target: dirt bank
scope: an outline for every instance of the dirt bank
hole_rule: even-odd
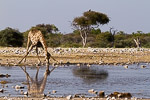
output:
[[[34,98],[20,97],[16,97],[14,98],[15,97],[12,98],[7,97],[9,98],[6,97],[2,97],[4,98],[0,97],[0,100],[69,100],[69,99],[65,98]],[[93,97],[89,98],[74,98],[70,99],[70,100],[150,100],[150,99],[141,99],[133,98],[129,99],[125,98],[124,99],[118,98],[120,99],[115,99],[101,98],[96,98]]]
[[[51,54],[59,63],[76,64],[80,63],[95,64],[130,64],[144,62],[150,63],[150,49],[144,48],[139,49],[133,48],[48,48],[48,50]],[[0,48],[0,64],[2,65],[6,65],[10,66],[17,65],[17,64],[25,54],[26,53],[26,49],[24,48],[19,48],[7,47],[5,48]],[[27,58],[26,62],[24,62],[20,65],[27,65],[31,66],[37,64],[38,62],[35,50],[32,50],[32,51]],[[40,47],[39,51],[39,55],[41,60],[43,64],[45,63],[44,58],[44,53],[42,49]],[[51,60],[51,63],[56,63],[55,61]]]

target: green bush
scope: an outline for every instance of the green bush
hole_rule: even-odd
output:
[[[102,48],[112,47],[113,45],[112,46],[113,38],[112,39],[113,35],[111,33],[107,32],[103,32],[103,33],[98,34],[96,38],[96,40],[99,44],[98,48],[99,47],[104,47]],[[97,45],[98,45],[98,44],[97,43]]]
[[[12,46],[13,47],[21,47],[23,44],[23,36],[19,31],[8,27],[9,28],[3,29],[5,30],[0,31],[0,46],[8,47]]]

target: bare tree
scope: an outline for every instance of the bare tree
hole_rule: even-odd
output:
[[[118,30],[114,30],[114,28],[112,27],[110,27],[110,30],[109,30],[112,35],[112,46],[115,47],[115,42],[114,44],[115,40],[115,35]]]
[[[139,48],[141,47],[140,39],[138,36],[137,39],[133,39],[138,49]]]

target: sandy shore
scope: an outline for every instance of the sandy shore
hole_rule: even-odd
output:
[[[74,98],[70,99],[64,98],[31,98],[19,97],[13,98],[15,97],[10,98],[2,97],[4,98],[0,97],[0,100],[150,100],[150,99],[145,99],[131,98],[132,99],[123,98],[125,99],[121,98],[123,99],[120,98],[116,99],[118,98],[114,99],[102,98],[93,98],[95,97],[87,98]]]
[[[150,49],[144,48],[139,49],[133,48],[48,48],[48,50],[51,54],[59,63],[76,64],[84,63],[91,64],[115,64],[113,65],[122,64],[130,64],[144,62],[150,63]],[[0,64],[3,65],[13,66],[17,64],[25,54],[26,53],[26,49],[24,48],[14,48],[10,47],[8,48],[0,48]],[[38,62],[38,61],[35,50],[32,50],[32,51],[27,58],[26,62],[22,62],[21,65],[25,65],[32,66],[37,64]],[[45,63],[44,58],[44,53],[42,49],[40,47],[39,51],[39,55],[41,60],[43,64]],[[50,62],[52,63],[56,63],[55,61],[51,60]]]

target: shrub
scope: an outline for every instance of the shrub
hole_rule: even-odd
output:
[[[23,36],[19,31],[8,27],[9,28],[3,29],[5,30],[0,31],[0,46],[9,47],[11,46],[16,47],[21,47],[23,43]]]

